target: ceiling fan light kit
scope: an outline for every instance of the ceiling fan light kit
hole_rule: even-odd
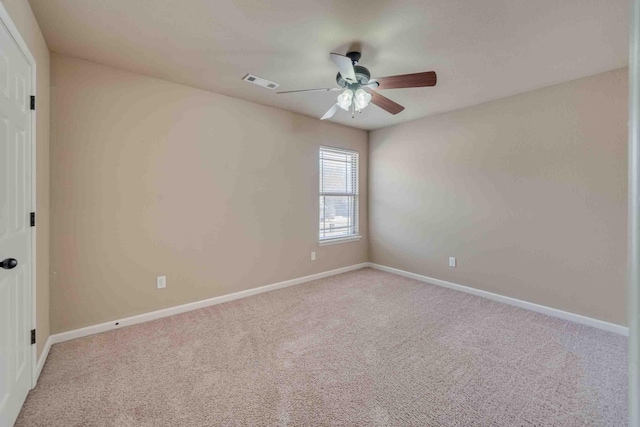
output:
[[[433,71],[371,79],[371,75],[368,69],[357,64],[362,55],[358,52],[350,52],[345,55],[331,53],[330,57],[339,70],[336,78],[336,82],[340,88],[330,88],[312,89],[277,92],[278,94],[317,91],[333,91],[345,89],[337,98],[336,103],[322,116],[321,121],[330,118],[341,108],[346,111],[350,110],[354,118],[356,112],[360,112],[371,103],[394,115],[404,110],[404,107],[381,95],[375,90],[435,86],[437,81],[437,74]]]
[[[349,88],[342,93],[342,94],[338,95],[337,99],[337,103],[339,107],[346,111],[348,111],[352,103],[353,96],[353,92]]]
[[[354,103],[355,108],[358,112],[367,107],[372,99],[372,95],[360,88],[355,92]]]

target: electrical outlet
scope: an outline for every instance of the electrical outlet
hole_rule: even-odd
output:
[[[452,267],[456,267],[457,264],[456,259],[455,257],[449,257],[449,266]]]
[[[311,252],[311,260],[314,261],[316,260],[316,252]]]
[[[161,289],[166,288],[166,276],[159,276],[158,275],[156,285],[157,283],[157,289]]]

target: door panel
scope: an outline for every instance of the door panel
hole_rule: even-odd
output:
[[[32,363],[30,337],[32,305],[32,287],[31,280],[32,264],[30,214],[31,206],[31,112],[29,108],[29,96],[31,92],[31,67],[5,27],[0,22],[0,261],[9,258],[15,258],[19,264],[13,269],[0,268],[0,427],[13,425],[31,385]]]

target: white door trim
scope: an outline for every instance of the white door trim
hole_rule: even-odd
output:
[[[31,67],[32,91],[31,95],[36,96],[37,101],[36,68],[36,63],[35,59],[14,23],[4,6],[0,1],[0,20],[4,25]],[[31,175],[31,212],[36,212],[36,116],[36,112],[34,109],[31,113]],[[36,277],[36,232],[35,227],[31,228],[31,263],[32,261],[31,288],[32,301],[31,308],[31,314],[32,322],[31,329],[36,329],[37,322],[36,315]],[[31,373],[32,383],[32,388],[35,387],[37,380],[37,345],[32,345],[31,353],[32,365]]]
[[[640,259],[640,121],[638,116],[640,109],[640,0],[630,0],[629,79],[628,162],[628,288],[627,292],[628,302],[628,318],[630,333],[628,356],[629,390],[629,426],[640,426]]]

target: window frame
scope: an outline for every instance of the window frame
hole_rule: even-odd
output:
[[[357,241],[362,238],[359,227],[360,223],[359,213],[359,184],[360,176],[359,151],[338,147],[324,146],[319,146],[318,153],[319,180],[318,183],[318,235],[318,245],[321,246]],[[352,183],[353,192],[331,192],[323,191],[324,187],[324,176],[323,169],[324,151],[353,156],[355,157],[355,179]],[[353,212],[351,218],[353,225],[353,233],[333,237],[322,237],[323,231],[326,236],[326,228],[323,228],[322,218],[324,217],[321,210],[323,197],[329,196],[348,197],[353,199],[351,210]]]

